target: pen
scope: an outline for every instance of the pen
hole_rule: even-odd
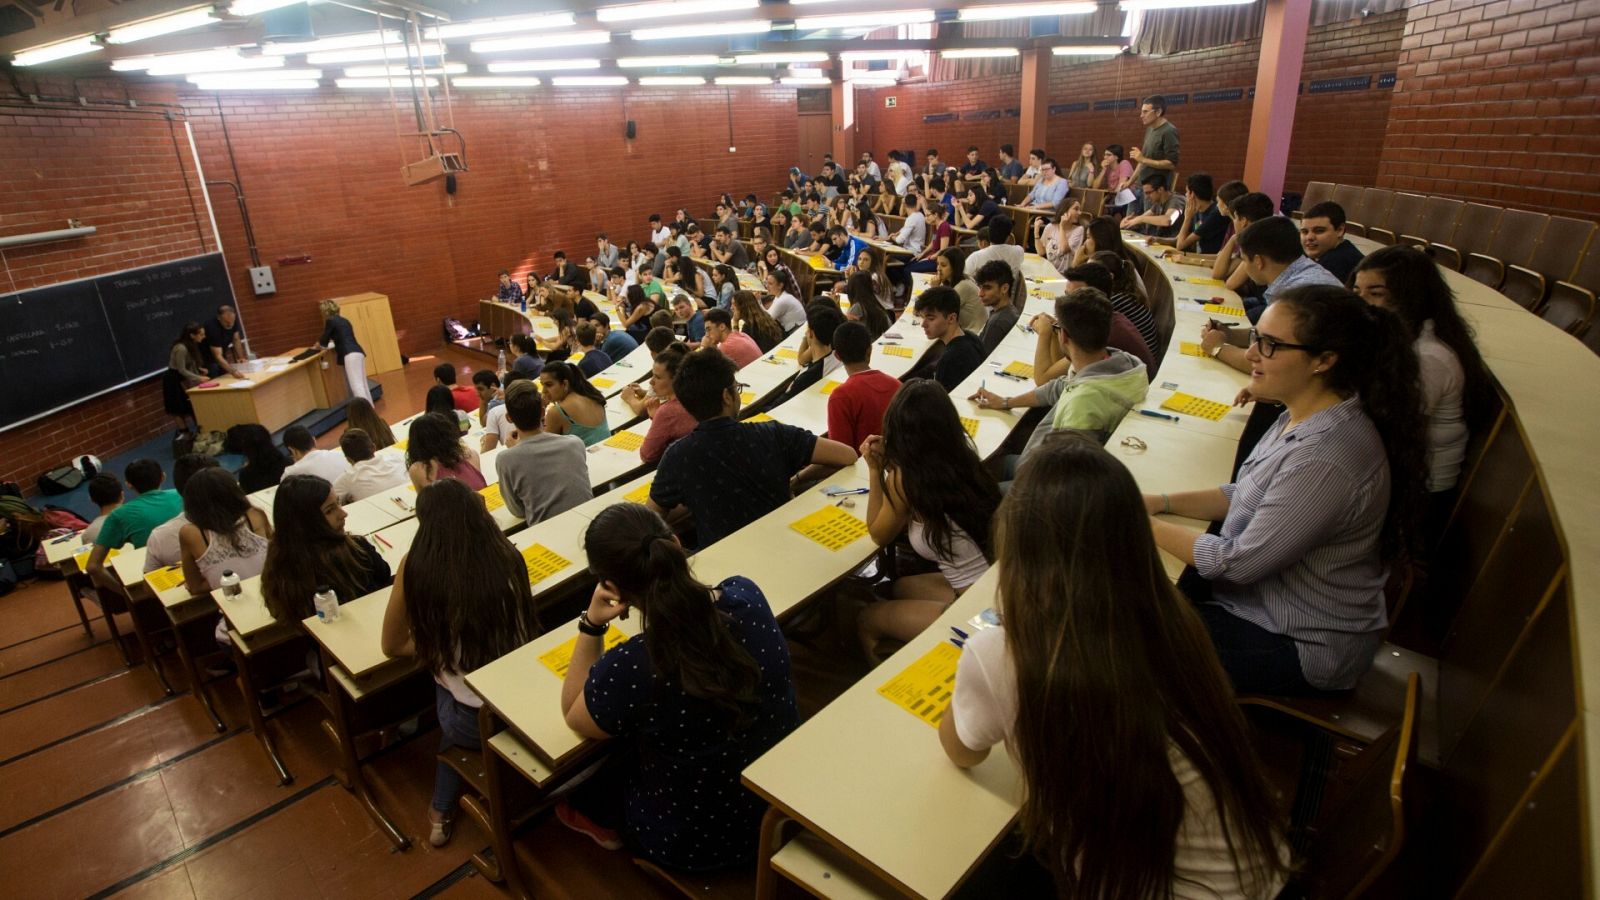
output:
[[[392,502],[404,511],[411,512],[410,508],[398,497],[391,497]]]
[[[1172,421],[1176,422],[1180,421],[1178,416],[1147,409],[1141,409],[1137,411],[1144,416]]]
[[[58,538],[51,541],[52,544],[59,544],[70,540],[74,538],[79,537],[79,533],[73,533]]]
[[[827,492],[829,497],[837,497],[869,493],[869,488],[858,488],[856,489],[832,490]]]
[[[970,637],[968,634],[955,626],[951,626],[950,630],[962,640],[966,640]]]
[[[378,534],[373,534],[374,539],[385,546],[386,548],[393,549],[393,545],[383,538]]]

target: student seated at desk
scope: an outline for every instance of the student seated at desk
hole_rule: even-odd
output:
[[[436,384],[445,386],[450,391],[454,407],[462,412],[469,413],[478,409],[479,401],[475,391],[470,386],[457,384],[457,375],[455,366],[450,363],[438,363],[433,372]]]
[[[181,552],[179,533],[189,520],[181,512],[151,530],[146,543],[146,554],[142,572],[147,574],[161,568],[181,565]],[[190,478],[197,472],[219,466],[219,462],[213,457],[192,453],[176,458],[173,467],[173,488],[180,497]]]
[[[120,591],[121,585],[115,574],[104,567],[110,552],[130,543],[136,548],[144,547],[153,529],[182,512],[183,501],[177,491],[160,489],[166,475],[158,461],[146,458],[133,461],[124,470],[125,483],[139,496],[125,502],[108,516],[95,540],[85,571],[97,585]]]
[[[693,297],[681,293],[673,298],[672,305],[673,314],[672,327],[676,336],[685,340],[692,349],[698,347],[705,334],[705,323],[703,311],[698,308]]]
[[[347,534],[344,529],[347,515],[329,483],[316,476],[302,475],[285,478],[274,495],[273,520],[278,526],[269,545],[261,574],[261,592],[264,604],[278,622],[299,623],[314,614],[313,596],[322,586],[331,587],[341,605],[389,585],[392,579],[389,565],[366,538]]]
[[[1278,401],[1286,408],[1245,460],[1233,485],[1145,498],[1157,545],[1192,567],[1200,578],[1185,577],[1179,584],[1197,604],[1237,691],[1287,695],[1351,689],[1369,667],[1387,626],[1384,590],[1391,562],[1414,548],[1425,485],[1425,430],[1416,356],[1404,326],[1395,315],[1340,288],[1305,286],[1283,292],[1251,332],[1249,397]],[[1201,534],[1154,517],[1162,512],[1222,523],[1220,534]]]
[[[338,450],[317,448],[313,437],[308,429],[297,424],[285,430],[283,438],[284,446],[293,462],[285,468],[282,477],[298,474],[312,474],[333,482],[350,469],[343,454]]]
[[[969,255],[965,249],[951,246],[935,257],[933,275],[927,283],[928,287],[943,286],[954,289],[960,299],[959,321],[962,329],[976,333],[983,329],[987,317],[985,308],[979,296],[980,292],[975,277],[978,267],[968,267],[967,262]]]
[[[371,401],[364,398],[357,397],[351,399],[346,405],[347,424],[349,428],[355,428],[365,431],[373,443],[376,450],[381,450],[393,445],[395,440],[392,430],[386,421],[378,415]]]
[[[829,302],[814,302],[807,310],[807,323],[804,337],[797,351],[797,361],[800,371],[791,383],[779,403],[796,396],[821,381],[839,367],[840,362],[833,352],[832,343],[834,332],[845,320],[838,306]]]
[[[1004,625],[974,632],[960,656],[951,706],[939,725],[939,739],[951,761],[964,768],[978,765],[1003,740],[1026,786],[1018,820],[1023,845],[1053,879],[1054,892],[1041,872],[1031,896],[1269,899],[1286,880],[1280,820],[1243,718],[1195,609],[1177,595],[1137,514],[1138,489],[1130,473],[1111,455],[1081,438],[1059,437],[1048,442],[1024,465],[996,520],[997,607]]]
[[[642,342],[650,327],[649,318],[657,309],[665,294],[665,289],[659,283],[648,277],[648,268],[641,267],[639,275],[643,282],[627,287],[619,312],[623,317],[621,326],[629,335]]]
[[[904,642],[922,631],[987,570],[990,522],[1001,499],[1000,489],[991,474],[986,470],[962,424],[948,393],[931,381],[919,378],[900,389],[884,413],[882,435],[867,437],[860,447],[870,473],[866,520],[875,543],[887,547],[905,531],[916,554],[937,565],[939,571],[898,577],[889,587],[889,598],[868,605],[857,621],[858,635],[864,655],[876,663],[880,641],[886,638]]]
[[[612,329],[610,316],[604,312],[598,311],[589,319],[595,326],[598,345],[614,362],[619,361],[638,346],[638,341],[622,329]]]
[[[503,399],[501,378],[491,369],[481,369],[474,372],[472,379],[472,387],[480,401],[477,418],[478,424],[487,426],[487,417],[492,408],[502,405]]]
[[[587,377],[592,377],[613,365],[613,360],[597,346],[598,336],[595,326],[588,319],[575,323],[573,338],[578,358],[576,364],[580,371]]]
[[[828,396],[828,437],[844,445],[859,447],[870,437],[881,433],[885,411],[902,384],[897,379],[870,367],[873,341],[865,326],[858,322],[846,322],[838,325],[833,338],[833,351],[846,373],[846,380]]]
[[[1039,424],[1019,455],[1007,456],[1002,462],[1002,480],[1012,480],[1020,462],[1036,449],[1049,433],[1068,429],[1078,431],[1102,444],[1116,428],[1128,410],[1143,400],[1149,388],[1144,364],[1129,354],[1107,346],[1113,313],[1109,302],[1101,291],[1086,286],[1057,298],[1054,317],[1041,313],[1032,320],[1041,349],[1036,355],[1035,370],[1041,372],[1050,369],[1043,345],[1056,342],[1063,359],[1069,362],[1068,371],[1023,394],[1007,397],[982,388],[970,397],[982,409],[1008,409],[1050,406],[1052,411]]]
[[[684,871],[703,871],[753,862],[765,803],[741,785],[740,771],[800,725],[788,646],[763,593],[750,579],[738,575],[711,586],[697,581],[677,537],[658,515],[638,504],[618,503],[603,510],[587,527],[584,544],[588,563],[598,582],[587,611],[579,619],[579,635],[561,692],[562,711],[569,728],[590,739],[622,738],[625,743],[598,772],[556,807],[559,821],[610,849],[630,848],[658,865]],[[642,634],[602,654],[604,637],[612,619],[636,609]]]
[[[186,590],[193,596],[200,596],[218,587],[225,572],[232,572],[242,580],[261,573],[274,531],[265,512],[250,503],[231,472],[218,466],[198,472],[190,478],[183,491],[183,511],[188,523],[179,530],[181,562]]]
[[[405,457],[406,466],[411,482],[419,491],[424,487],[439,480],[454,479],[463,481],[474,491],[483,489],[487,483],[481,472],[478,453],[462,442],[459,431],[450,419],[441,413],[429,412],[417,418],[411,425]]]
[[[982,308],[987,310],[987,317],[982,325],[979,337],[986,355],[991,354],[1008,335],[1020,317],[1020,309],[1014,301],[1015,291],[1014,274],[1009,265],[1001,260],[991,260],[973,275],[978,288],[978,298]]]
[[[739,283],[737,270],[730,264],[722,264],[714,267],[711,272],[712,284],[715,296],[714,307],[726,310],[731,309],[732,295],[738,288]]]
[[[915,300],[915,314],[922,316],[922,325],[926,337],[942,346],[935,347],[937,354],[928,354],[902,378],[903,382],[930,376],[948,391],[953,390],[983,363],[985,356],[982,343],[976,335],[960,326],[961,299],[954,289],[942,285],[928,288]]]
[[[605,411],[606,397],[591,384],[577,366],[564,362],[553,362],[546,365],[539,378],[543,395],[548,405],[544,414],[544,430],[552,434],[571,434],[581,438],[587,447],[605,440],[611,434]]]
[[[544,365],[544,360],[538,353],[537,343],[531,334],[515,334],[510,338],[510,342],[517,355],[512,364],[512,369],[529,378],[536,378]]]
[[[701,342],[702,347],[715,349],[727,356],[741,369],[760,358],[762,354],[760,347],[750,336],[734,329],[732,316],[727,309],[715,308],[705,311],[705,335]]]
[[[1125,262],[1113,253],[1104,251],[1095,254],[1091,261],[1067,271],[1068,292],[1087,287],[1097,290],[1106,295],[1113,308],[1111,327],[1107,340],[1109,346],[1134,355],[1150,370],[1154,365],[1157,340],[1153,315],[1131,291]],[[1065,373],[1068,365],[1056,342],[1040,340],[1036,352],[1035,382],[1041,383]],[[1046,368],[1037,368],[1040,362],[1046,363]]]
[[[790,500],[790,479],[809,463],[838,468],[855,463],[855,450],[781,422],[738,423],[743,386],[736,381],[737,372],[730,359],[713,350],[696,350],[681,363],[673,382],[674,394],[698,423],[696,429],[666,450],[651,486],[649,502],[662,515],[682,505],[692,513],[699,547],[707,547]]]
[[[540,395],[527,382],[518,382],[517,389],[508,394],[506,402],[507,415],[517,428],[518,439],[514,446],[500,452],[495,461],[502,497],[509,511],[531,525],[572,508],[592,498],[584,442],[575,435],[544,433],[539,423],[544,412]]]
[[[245,457],[245,464],[237,473],[241,488],[248,494],[278,484],[287,466],[287,460],[274,443],[271,434],[264,426],[249,422],[229,430],[239,439],[239,452]]]
[[[122,505],[125,496],[122,482],[113,476],[102,472],[91,478],[87,485],[87,493],[90,500],[99,510],[98,514],[80,534],[80,541],[85,546],[91,546],[111,512]]]
[[[693,430],[697,423],[676,399],[672,382],[682,361],[690,351],[681,344],[674,342],[655,357],[649,382],[650,390],[648,394],[637,384],[624,386],[621,396],[624,402],[635,414],[648,416],[651,420],[650,427],[639,450],[641,461],[648,464],[658,462],[669,446]]]
[[[468,413],[462,411],[456,407],[450,392],[447,388],[441,385],[430,387],[425,395],[424,412],[431,414],[435,414],[455,423],[459,435],[464,436],[471,430],[471,419]]]
[[[503,398],[510,393],[513,385],[520,382],[537,391],[537,380],[528,378],[513,370],[506,373],[499,398],[484,417],[485,432],[480,436],[479,453],[487,453],[497,446],[509,446],[514,444],[517,430],[507,417]]]
[[[1260,285],[1252,282],[1238,247],[1238,236],[1251,224],[1274,216],[1276,208],[1271,198],[1261,192],[1249,192],[1228,203],[1229,216],[1233,234],[1218,253],[1213,265],[1212,277],[1224,280],[1226,287],[1244,296],[1257,296],[1260,292]]]
[[[355,502],[384,491],[402,487],[408,483],[409,477],[404,459],[392,454],[379,455],[370,436],[361,428],[348,428],[340,438],[340,449],[349,464],[349,469],[331,483],[340,504]]]
[[[768,295],[772,298],[767,308],[769,313],[783,329],[786,335],[805,324],[805,310],[799,298],[801,290],[792,272],[785,266],[781,265],[768,271],[764,278],[763,283]]]
[[[436,684],[436,710],[441,732],[439,752],[455,747],[479,749],[478,713],[482,700],[465,684],[464,675],[524,645],[541,631],[525,561],[495,523],[481,499],[463,485],[447,480],[422,488],[415,503],[419,530],[396,575],[382,625],[381,647],[388,656],[412,656],[433,674]],[[460,776],[448,765],[438,762],[430,812],[430,844],[436,848],[448,843],[453,829],[454,811],[462,790]]]
[[[868,332],[870,341],[881,337],[889,330],[891,323],[888,312],[880,301],[874,276],[870,271],[858,271],[849,276],[844,283],[844,293],[850,304],[845,313],[847,319],[860,322]]]
[[[733,303],[738,330],[753,339],[762,354],[770,352],[784,339],[784,329],[761,304],[754,292],[742,290],[735,292]]]

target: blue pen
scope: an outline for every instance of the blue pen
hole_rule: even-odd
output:
[[[969,635],[965,632],[955,626],[951,626],[950,629],[953,633],[963,640],[963,641],[969,639]]]
[[[957,638],[949,638],[950,643],[959,649],[964,649],[964,642],[956,639]]]
[[[1141,409],[1137,411],[1144,416],[1172,421],[1176,422],[1180,421],[1178,416],[1147,409]]]

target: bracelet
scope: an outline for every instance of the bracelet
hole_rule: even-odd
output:
[[[610,627],[610,622],[599,625],[594,624],[588,620],[586,611],[580,614],[578,621],[578,629],[581,634],[596,637],[603,637]]]
[[[1171,506],[1170,497],[1167,493],[1161,493],[1161,497],[1163,501],[1163,505],[1162,514],[1171,514],[1172,510]]]

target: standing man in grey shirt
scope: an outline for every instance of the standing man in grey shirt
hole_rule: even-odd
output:
[[[500,452],[495,461],[502,497],[508,509],[530,525],[562,513],[592,498],[584,442],[576,436],[545,433],[541,429],[542,406],[538,392],[529,381],[518,381],[508,388],[505,400],[506,414],[517,430],[517,440],[514,445]]]
[[[1139,114],[1141,123],[1147,127],[1141,148],[1132,148],[1129,153],[1131,159],[1137,164],[1132,183],[1141,186],[1146,178],[1154,173],[1167,175],[1169,185],[1173,183],[1179,162],[1179,140],[1177,128],[1166,118],[1166,101],[1161,95],[1152,95],[1142,102]],[[1135,215],[1143,211],[1142,198],[1136,195],[1135,208],[1129,212]]]

